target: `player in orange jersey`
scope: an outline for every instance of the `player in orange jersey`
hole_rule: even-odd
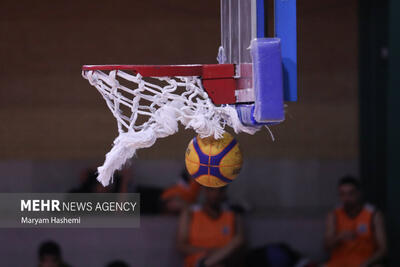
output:
[[[351,176],[343,177],[339,182],[338,191],[341,205],[327,215],[325,239],[325,247],[330,253],[330,259],[326,265],[329,267],[356,267],[379,266],[385,256],[387,248],[385,230],[382,213],[376,210],[372,205],[366,204],[362,201],[362,195],[359,181]]]
[[[225,195],[226,187],[218,188],[212,188],[204,187],[205,199],[204,204],[196,206],[184,211],[181,216],[178,232],[178,249],[185,255],[185,267],[224,267],[237,266],[241,262],[235,257],[240,255],[239,251],[243,244],[244,240],[241,220],[239,216],[229,209],[224,207],[222,203],[225,199]]]

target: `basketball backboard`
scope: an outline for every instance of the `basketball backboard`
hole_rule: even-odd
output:
[[[252,40],[257,38],[272,37],[276,37],[280,39],[283,70],[284,101],[297,101],[297,59],[296,0],[273,0],[274,12],[274,32],[266,34],[267,15],[267,0],[221,0],[221,47],[218,60],[219,58],[220,63],[227,63],[241,65],[239,64],[252,63],[251,53],[249,48]],[[237,75],[241,77],[241,68],[237,68]]]

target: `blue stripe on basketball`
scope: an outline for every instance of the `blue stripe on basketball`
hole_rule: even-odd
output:
[[[196,137],[194,138],[193,139],[193,145],[196,151],[198,156],[199,156],[199,160],[201,164],[205,164],[208,165],[209,159],[209,155],[204,154],[200,148]]]
[[[216,177],[224,182],[229,183],[232,181],[232,180],[225,177],[220,173],[220,171],[219,167],[210,167],[210,174]]]
[[[209,165],[209,159],[210,161],[210,165],[215,165],[213,166],[208,166],[200,165],[198,171],[192,175],[190,175],[194,178],[196,178],[202,175],[208,175],[209,173],[224,182],[229,183],[233,180],[227,178],[222,175],[219,169],[219,164],[221,160],[236,144],[236,140],[232,140],[232,141],[222,152],[215,156],[211,156],[204,154],[200,148],[196,138],[193,138],[193,145],[196,152],[199,157],[199,160],[201,164]]]
[[[208,171],[209,167],[201,165],[200,165],[198,170],[195,174],[191,175],[193,178],[197,178],[202,175],[208,175]]]
[[[195,174],[192,175],[192,178],[196,179],[202,175],[208,175],[208,171],[210,170],[210,175],[212,175],[224,182],[228,183],[232,182],[232,180],[223,176],[220,172],[219,167],[211,167],[200,165],[199,169],[198,170]]]
[[[218,155],[212,156],[211,157],[210,161],[210,165],[212,165],[216,166],[220,164],[220,162],[225,155],[234,147],[237,143],[235,139],[233,139]]]

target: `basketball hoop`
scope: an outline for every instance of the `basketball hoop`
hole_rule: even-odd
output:
[[[192,129],[202,137],[212,136],[217,139],[221,137],[227,125],[237,133],[242,132],[253,134],[263,126],[273,125],[284,121],[284,101],[297,101],[296,0],[281,1],[275,0],[275,38],[266,38],[265,31],[264,1],[252,0],[221,0],[221,44],[217,59],[220,64],[198,65],[84,65],[81,74],[100,92],[117,121],[119,135],[114,141],[114,146],[107,155],[103,166],[98,168],[98,179],[104,186],[108,185],[115,170],[120,169],[125,162],[135,154],[136,150],[152,146],[158,138],[166,137],[177,132],[179,122],[188,129]]]
[[[148,66],[126,65],[113,65],[83,66],[81,75],[100,92],[117,121],[119,135],[114,141],[114,146],[107,155],[103,166],[98,168],[99,175],[98,179],[104,186],[108,185],[115,170],[120,169],[129,158],[133,157],[137,149],[146,148],[152,146],[158,138],[166,137],[178,132],[178,121],[188,129],[192,129],[202,137],[212,136],[217,139],[221,137],[226,126],[230,127],[237,133],[242,132],[253,134],[262,126],[246,126],[241,123],[235,106],[227,104],[216,106],[206,91],[203,84],[225,85],[234,84],[233,65],[227,64],[218,64],[214,65]],[[234,94],[234,88],[225,87],[222,95],[214,94],[214,99],[221,101],[227,100],[229,102],[230,97],[226,90],[232,90],[231,94]],[[212,89],[208,90],[212,95]]]

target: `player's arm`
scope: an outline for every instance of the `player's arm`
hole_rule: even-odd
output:
[[[324,243],[325,249],[329,252],[337,246],[343,241],[354,239],[356,237],[356,233],[351,231],[345,231],[341,233],[336,233],[336,217],[334,213],[330,212],[327,217],[326,220],[326,226],[324,239]]]
[[[217,264],[223,261],[228,258],[239,248],[243,245],[244,241],[244,233],[242,220],[240,216],[236,214],[235,219],[235,235],[233,239],[225,246],[221,248],[216,250],[208,255],[205,260],[204,262],[204,266],[217,266]]]
[[[201,248],[190,245],[188,241],[189,229],[190,222],[191,218],[191,212],[189,209],[185,209],[181,214],[179,220],[177,244],[178,249],[182,254],[187,255],[199,252],[208,251],[204,248]]]
[[[369,266],[373,264],[377,263],[383,259],[386,255],[387,251],[387,247],[386,232],[385,228],[383,215],[381,212],[377,211],[373,216],[373,220],[374,236],[377,248],[374,254],[365,262],[363,266]]]

